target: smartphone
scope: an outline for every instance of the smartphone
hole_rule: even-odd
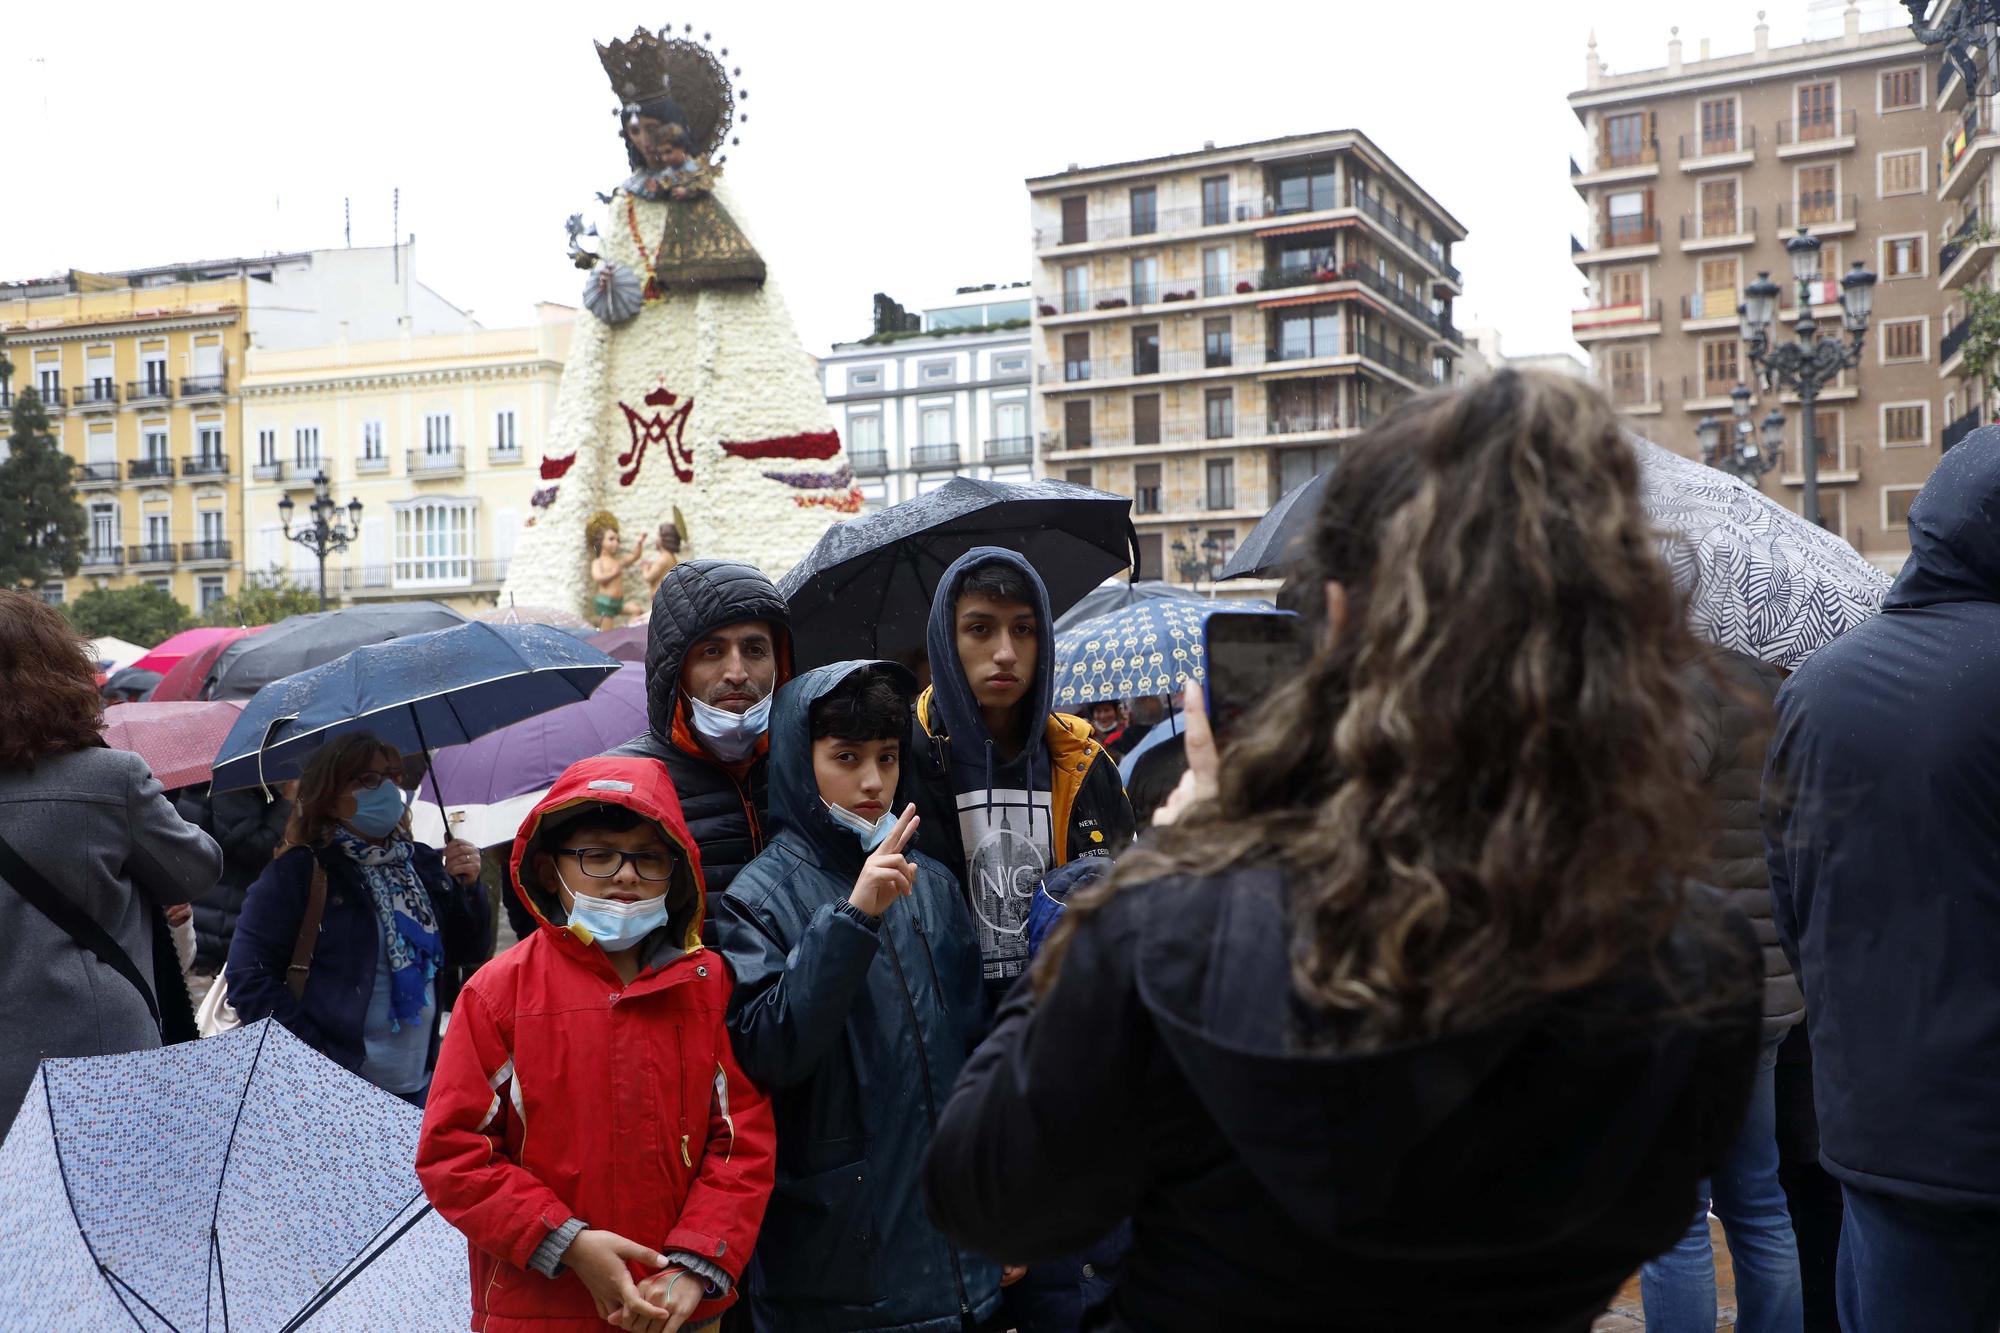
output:
[[[1204,625],[1205,699],[1210,726],[1220,748],[1239,730],[1243,718],[1282,684],[1296,677],[1307,661],[1299,615],[1288,611],[1252,611],[1213,612]]]

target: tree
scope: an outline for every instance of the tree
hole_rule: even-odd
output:
[[[264,574],[248,573],[239,591],[212,604],[204,619],[205,624],[213,626],[252,626],[276,623],[291,616],[319,611],[320,607],[317,592],[292,582],[276,567]]]
[[[0,586],[34,589],[57,575],[74,575],[78,570],[87,530],[87,515],[75,497],[72,480],[73,463],[49,431],[46,411],[37,390],[25,386],[13,400],[8,456],[0,464]],[[0,352],[0,385],[11,375],[11,363]]]
[[[142,584],[128,587],[96,589],[84,592],[62,608],[79,632],[87,638],[111,636],[142,646],[151,647],[196,623],[190,610],[169,593],[151,585]]]

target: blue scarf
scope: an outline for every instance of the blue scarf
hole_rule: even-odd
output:
[[[369,889],[391,970],[391,1031],[422,1016],[428,986],[442,959],[442,948],[429,894],[414,868],[412,842],[400,835],[377,847],[338,826],[333,833],[334,844],[355,863]]]

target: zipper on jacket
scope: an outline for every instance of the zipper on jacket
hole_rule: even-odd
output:
[[[880,936],[897,974],[899,986],[909,1012],[916,1040],[921,1074],[924,1084],[928,1125],[934,1138],[938,1122],[934,1080],[930,1064],[923,1026],[892,936],[886,928]],[[962,1315],[969,1317],[972,1312],[956,1247],[942,1235],[951,1264]],[[941,988],[938,993],[941,1002],[943,995]]]

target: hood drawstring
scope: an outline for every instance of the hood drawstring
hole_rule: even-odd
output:
[[[984,766],[985,814],[990,824],[993,801],[994,776],[993,742],[989,735],[984,744]]]

